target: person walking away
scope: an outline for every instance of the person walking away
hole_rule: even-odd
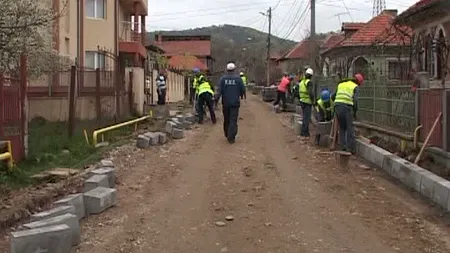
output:
[[[364,80],[363,74],[359,74],[355,74],[353,79],[349,79],[343,80],[338,84],[335,95],[333,93],[332,99],[335,104],[335,110],[338,122],[339,128],[339,144],[341,152],[342,151],[350,152],[354,155],[356,150],[355,143],[355,135],[353,123],[353,120],[356,119],[356,113],[358,108],[357,103],[358,87],[363,84]]]
[[[286,106],[286,94],[289,87],[290,81],[289,77],[287,73],[285,73],[277,87],[277,97],[274,103],[272,104],[275,106],[279,105],[280,101],[282,102],[282,110],[285,110]]]
[[[158,99],[157,104],[159,105],[163,105],[165,104],[166,96],[166,84],[165,79],[163,75],[160,75],[157,80],[156,82],[157,88]]]
[[[330,92],[326,89],[321,92],[320,98],[317,101],[315,106],[317,122],[328,122],[332,120],[333,114],[333,108],[334,110],[333,101],[329,98],[331,98],[331,96]],[[320,133],[316,133],[316,137],[315,139],[316,145],[319,145],[320,141]]]
[[[247,78],[244,73],[245,72],[240,72],[240,76],[245,87],[246,88],[243,95],[243,97],[246,101],[246,94],[247,84],[248,86]]]
[[[193,81],[190,88],[190,104],[193,104],[195,101],[196,88],[198,85],[198,78],[200,74],[200,72],[199,68],[194,68],[193,71],[194,76]]]
[[[312,106],[315,100],[314,97],[313,84],[311,81],[313,74],[313,70],[309,67],[305,72],[304,77],[300,83],[299,90],[300,105],[302,109],[303,118],[302,123],[301,132],[300,134],[302,141],[308,141],[310,136],[309,129],[309,125],[311,120]]]
[[[214,100],[213,102],[214,92],[212,86],[204,77],[200,77],[198,81],[198,106],[199,110],[198,117],[199,118],[198,123],[201,124],[203,123],[203,118],[205,114],[205,104],[207,108],[208,107],[212,123],[216,125],[216,118],[214,110]]]
[[[224,134],[230,144],[233,144],[238,131],[238,127],[237,123],[239,115],[240,100],[243,96],[245,91],[245,87],[240,76],[236,75],[235,72],[236,67],[233,62],[229,62],[226,67],[227,73],[220,78],[219,86],[219,90],[217,92],[215,101],[218,102],[222,96],[222,107],[224,120],[223,125]]]

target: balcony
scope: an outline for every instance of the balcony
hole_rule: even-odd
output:
[[[125,12],[135,15],[142,15],[146,16],[148,13],[147,0],[120,0],[120,3]]]
[[[138,22],[121,21],[119,27],[119,52],[124,53],[138,54],[145,59],[147,53],[145,48],[146,40],[147,33],[144,25]]]

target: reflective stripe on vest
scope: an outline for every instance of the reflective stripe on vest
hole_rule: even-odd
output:
[[[205,78],[204,75],[201,74],[197,79],[197,80],[196,84],[194,88],[195,88],[197,96],[199,93],[198,93],[199,91],[199,84],[200,86],[199,81],[200,80]]]
[[[300,101],[307,104],[312,104],[312,102],[310,98],[310,93],[309,95],[307,84],[311,81],[308,79],[304,79],[300,82],[299,93]]]
[[[196,77],[195,76],[192,84],[192,87],[195,89],[198,85],[198,78]]]
[[[214,95],[214,91],[212,89],[210,84],[208,83],[210,82],[205,82],[201,83],[198,87],[198,95],[203,94],[201,93],[207,92],[212,93],[210,94]]]
[[[244,83],[245,86],[247,86],[247,77],[246,76],[242,76],[241,78],[243,83]]]
[[[353,105],[353,101],[354,91],[355,89],[358,85],[352,81],[348,81],[346,82],[340,83],[337,88],[336,96],[334,102],[337,103],[341,103],[351,105]]]

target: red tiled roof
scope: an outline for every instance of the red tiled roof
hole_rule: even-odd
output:
[[[363,27],[366,23],[362,22],[345,22],[343,23],[342,24],[342,30],[358,30]]]
[[[397,31],[393,25],[393,22],[396,16],[390,11],[384,11],[377,16],[373,18],[361,29],[356,32],[350,37],[342,41],[338,46],[368,46],[377,43],[393,44],[397,44],[404,43],[406,37],[404,33],[411,34],[411,28],[402,27],[396,26],[401,32]]]
[[[207,70],[207,68],[206,64],[196,57],[191,55],[174,55],[168,60],[168,64],[173,67],[177,69],[184,70],[191,70],[195,68],[199,68],[201,70]]]
[[[336,45],[344,39],[344,36],[340,34],[337,34],[333,33],[335,34],[330,34],[325,40],[321,46],[322,49],[326,49],[334,47]]]
[[[310,44],[308,39],[307,39],[298,43],[295,47],[282,57],[284,59],[309,59]]]
[[[155,42],[154,44],[164,50],[166,56],[171,56],[183,54],[188,54],[203,57],[211,55],[211,41],[207,40],[184,40],[182,41],[169,41]]]

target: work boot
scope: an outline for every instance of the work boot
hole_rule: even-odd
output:
[[[229,144],[234,144],[235,143],[235,139],[228,139]]]

